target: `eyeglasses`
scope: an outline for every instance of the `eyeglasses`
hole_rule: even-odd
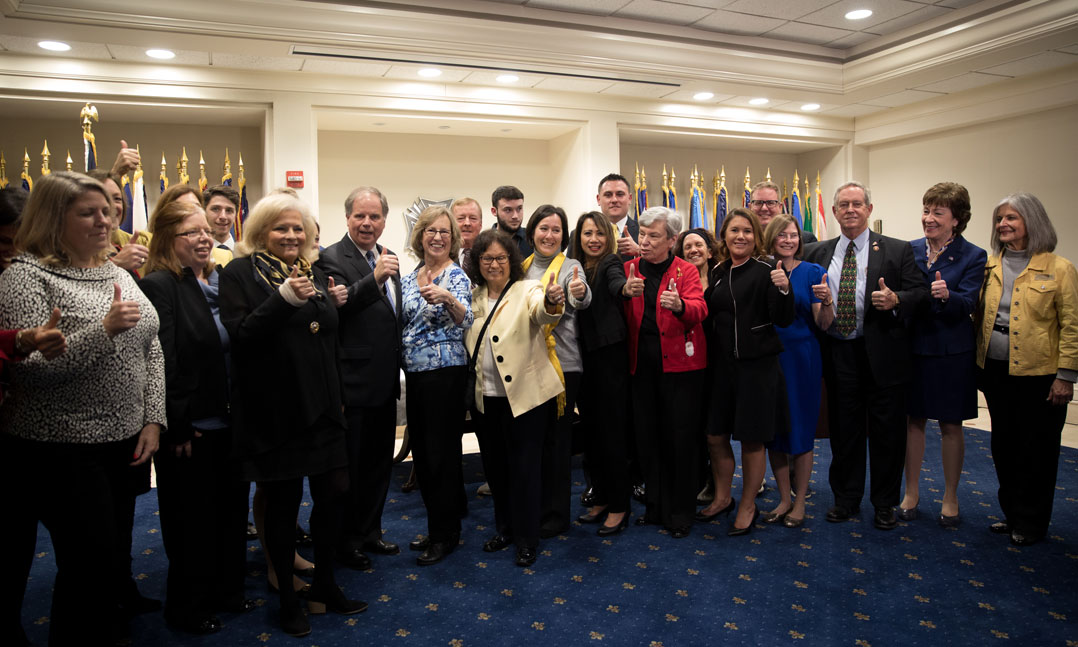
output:
[[[451,230],[443,229],[431,229],[427,228],[429,229],[424,230],[424,235],[431,238],[440,237],[451,237]]]
[[[765,206],[771,208],[775,207],[779,204],[779,200],[751,200],[750,203],[752,206],[761,207]]]
[[[800,238],[800,233],[793,233],[781,232],[776,235],[776,239],[789,240],[796,240]]]
[[[502,265],[506,264],[509,259],[508,255],[502,254],[504,255],[494,256],[484,255],[480,257],[480,262],[486,266],[490,266],[495,264]]]
[[[208,229],[198,229],[184,232],[179,232],[175,235],[178,237],[183,237],[191,241],[197,241],[203,236],[208,237],[212,237],[212,231]]]

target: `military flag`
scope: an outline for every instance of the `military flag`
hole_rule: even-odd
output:
[[[91,130],[92,126],[92,122],[98,121],[98,111],[91,103],[87,102],[80,113],[82,125],[84,144],[84,156],[85,170],[88,171],[97,168],[97,154],[95,137]]]
[[[800,198],[798,186],[799,180],[797,171],[795,169],[792,192],[790,198],[791,216],[800,229],[802,226],[802,202]]]
[[[145,231],[148,226],[148,208],[147,204],[144,180],[144,171],[140,161],[136,167],[134,174],[132,185],[133,200],[131,209],[132,215],[131,221],[132,233],[135,231]]]
[[[240,209],[234,222],[233,235],[234,239],[238,241],[242,239],[242,226],[249,213],[248,201],[246,189],[246,182],[243,158],[241,152],[239,158],[238,184],[240,196]]]
[[[813,202],[810,190],[808,177],[805,180],[805,193],[804,197],[805,203],[805,211],[803,231],[810,233],[814,233],[813,208]]]
[[[815,197],[817,207],[816,211],[817,223],[816,233],[819,240],[824,240],[828,237],[827,226],[827,214],[824,207],[823,199],[820,187],[820,176],[818,171],[816,182]]]
[[[751,182],[749,170],[749,166],[746,169],[746,174],[744,180],[744,189],[743,208],[749,208],[751,200]]]
[[[714,232],[717,239],[728,209],[728,200],[727,189],[725,185],[725,172],[723,166],[717,182],[718,186],[715,193],[714,221]]]
[[[160,193],[163,193],[167,189],[169,185],[169,181],[167,177],[166,167],[166,161],[164,153],[162,152],[161,162],[161,166],[159,178],[160,188]]]

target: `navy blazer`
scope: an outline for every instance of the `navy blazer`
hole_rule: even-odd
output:
[[[399,276],[389,277],[384,286],[392,290],[396,311],[383,290],[375,280],[373,271],[366,259],[346,233],[341,240],[325,249],[316,263],[338,285],[348,285],[348,302],[339,309],[340,323],[339,330],[341,369],[344,391],[344,401],[347,406],[375,407],[400,397],[401,339],[402,330],[401,307],[401,286]],[[379,254],[394,254],[389,249],[377,245]]]
[[[911,323],[913,354],[938,356],[971,352],[975,349],[975,337],[972,316],[977,305],[987,259],[986,251],[967,241],[959,234],[951,243],[932,267],[927,267],[927,240],[923,238],[911,242],[916,265],[923,275],[925,284],[930,287],[937,271],[946,282],[950,293],[946,303],[929,296],[917,311]]]
[[[907,328],[908,322],[924,300],[928,298],[929,291],[914,261],[913,251],[908,242],[869,231],[869,251],[864,300],[863,336],[868,360],[873,377],[878,386],[893,386],[909,381],[911,369],[910,343]],[[829,268],[839,237],[811,244],[804,248],[803,259]],[[879,290],[878,281],[882,276],[886,285],[899,296],[899,304],[893,312],[877,310],[871,303],[871,292]],[[824,347],[836,340],[830,335],[823,333],[820,337]]]

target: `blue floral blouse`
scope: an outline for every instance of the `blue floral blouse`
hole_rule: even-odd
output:
[[[465,332],[473,323],[471,304],[471,284],[465,272],[456,264],[450,264],[443,272],[433,279],[433,283],[447,289],[466,309],[465,317],[459,325],[455,323],[444,304],[432,305],[426,302],[419,293],[418,278],[419,267],[401,280],[403,327],[402,341],[404,370],[408,372],[421,372],[453,366],[467,366],[468,356],[463,340]]]

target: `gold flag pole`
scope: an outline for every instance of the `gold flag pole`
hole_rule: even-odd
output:
[[[21,176],[21,178],[27,190],[32,190],[33,182],[29,170],[30,158],[27,150],[24,146],[24,153],[23,166]]]
[[[9,183],[6,173],[6,160],[4,156],[2,151],[0,151],[0,188],[6,188]]]
[[[44,146],[41,154],[42,156],[42,162],[41,173],[42,177],[51,174],[51,170],[49,165],[51,154],[47,145],[47,140],[44,140]]]
[[[185,145],[182,149],[182,154],[177,166],[178,170],[178,184],[189,184],[188,164],[189,160],[187,155]]]
[[[165,155],[162,151],[160,173],[159,177],[160,183],[160,189],[162,193],[167,189],[169,185],[169,181],[167,177],[167,165]]]
[[[750,168],[746,166],[746,174],[744,180],[744,187],[743,206],[747,208],[748,206],[747,201],[749,200],[751,192],[751,187]]]
[[[772,180],[769,167],[767,168],[766,177],[766,181],[771,182]]]
[[[73,171],[73,161],[70,154],[69,148],[67,151],[67,155],[65,163],[65,171]]]
[[[208,180],[205,169],[205,162],[202,150],[200,150],[199,169],[200,175],[198,181],[198,186],[200,191],[205,191],[208,185]]]
[[[809,197],[810,193],[810,189],[809,180],[807,176],[805,179],[805,195],[804,199],[805,203],[805,208],[803,213],[807,213],[809,205],[811,201]]]
[[[231,180],[232,178],[230,161],[228,148],[226,148],[224,163],[221,183],[231,186]]]
[[[242,230],[243,220],[247,214],[245,210],[245,185],[246,183],[244,163],[241,152],[238,159],[238,165],[237,184],[240,195],[241,201],[240,209],[235,220],[234,227],[236,240],[242,240]]]

